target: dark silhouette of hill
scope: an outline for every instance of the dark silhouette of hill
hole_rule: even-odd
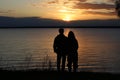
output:
[[[101,28],[107,27],[107,28],[111,27],[115,28],[113,27],[120,27],[120,20],[118,19],[102,20],[81,20],[66,22],[61,20],[51,19],[42,18],[34,17],[24,17],[18,18],[12,17],[0,16],[0,27],[3,28],[8,27],[6,28],[13,27],[24,27],[22,28],[26,27],[24,28],[29,27],[27,28],[32,27],[103,27]]]

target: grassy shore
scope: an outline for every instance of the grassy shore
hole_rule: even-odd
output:
[[[66,71],[64,72],[58,72],[54,70],[51,71],[47,70],[26,70],[14,71],[4,70],[0,70],[0,74],[2,79],[5,80],[3,79],[7,79],[14,80],[12,79],[19,80],[17,79],[24,80],[120,80],[120,74],[107,73],[97,72],[75,72],[77,73],[72,72],[70,73]]]

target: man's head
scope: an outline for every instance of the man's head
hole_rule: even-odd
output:
[[[63,34],[64,33],[64,29],[62,28],[60,28],[59,31],[60,34]]]

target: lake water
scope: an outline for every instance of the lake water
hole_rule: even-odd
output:
[[[52,68],[56,69],[56,55],[53,51],[53,42],[56,35],[57,37],[58,33],[58,28],[11,28],[7,29],[0,29],[0,68],[6,69],[9,70],[30,69],[34,69],[32,68],[39,69]],[[78,60],[79,66],[79,71],[84,71],[101,72],[105,72],[120,73],[120,30],[118,27],[117,29],[113,28],[65,28],[65,33],[66,37],[68,33],[71,29],[74,32],[79,44],[79,48],[78,52],[79,62]],[[66,68],[67,70],[67,65]]]

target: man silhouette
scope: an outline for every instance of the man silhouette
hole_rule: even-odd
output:
[[[64,30],[65,29],[61,28],[59,30],[59,35],[56,36],[54,40],[54,44],[53,45],[54,51],[57,55],[57,70],[60,71],[61,61],[62,59],[62,71],[64,71],[65,67],[66,58],[67,48],[67,38],[64,34]]]

